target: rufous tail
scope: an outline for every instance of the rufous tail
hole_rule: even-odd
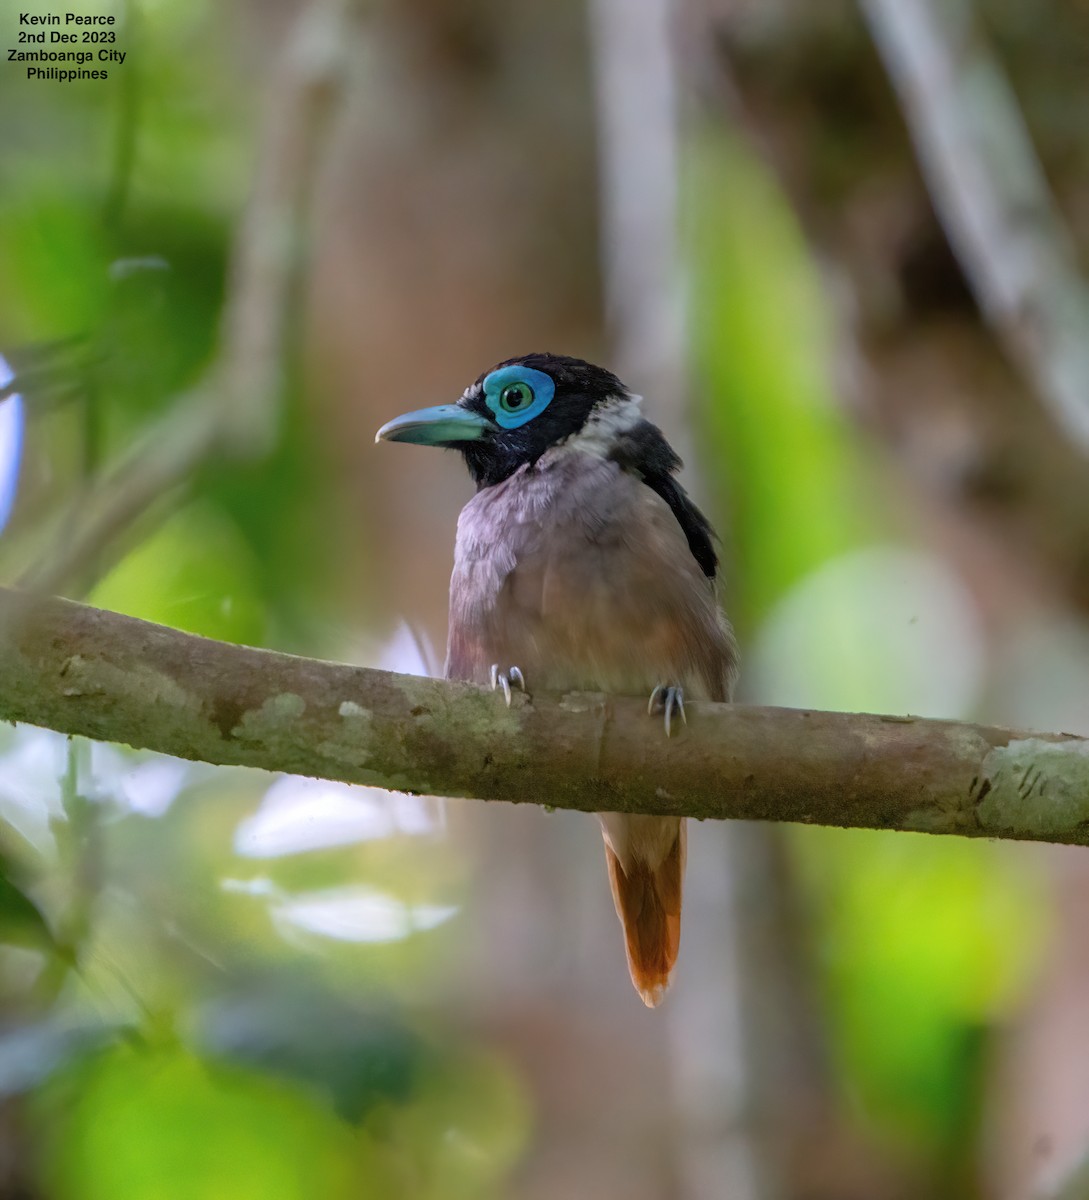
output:
[[[623,864],[605,835],[605,852],[614,905],[624,931],[628,964],[633,985],[648,1007],[656,1007],[665,996],[679,949],[683,878],[686,858],[686,832],[684,819],[662,818],[663,824],[676,825],[676,835],[656,865],[631,848]]]

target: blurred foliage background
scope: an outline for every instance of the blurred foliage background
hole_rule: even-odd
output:
[[[1089,473],[980,315],[923,184],[892,88],[854,4],[797,0],[559,0],[313,4],[340,24],[344,78],[309,192],[278,366],[274,446],[251,455],[210,452],[117,530],[62,590],[89,602],[213,637],[409,671],[434,672],[441,660],[455,512],[471,492],[458,460],[372,446],[374,428],[404,409],[453,398],[494,360],[545,348],[615,365],[690,459],[687,478],[723,532],[727,607],[740,631],[744,701],[956,717],[1089,734]],[[1089,885],[1085,852],[856,831],[694,828],[684,949],[670,1001],[650,1014],[630,991],[592,822],[577,816],[435,800],[190,764],[23,727],[0,730],[0,1196],[82,1200],[543,1197],[1022,1200],[1061,1179],[1089,1145],[1089,962],[1082,935]],[[104,83],[32,82],[18,65],[0,65],[0,384],[19,394],[0,403],[0,565],[8,582],[57,553],[116,458],[214,379],[236,246],[307,17],[296,0],[72,0],[75,11],[114,13],[128,60]],[[1007,0],[979,0],[980,27],[1009,75],[1075,243],[1089,243],[1084,5],[1048,6],[1046,20]],[[626,336],[608,244],[658,262],[677,285],[677,344],[643,362]],[[676,169],[649,186],[612,142],[632,97],[654,98],[633,29],[670,30],[663,121],[636,125]],[[659,214],[632,243],[615,226],[628,197]],[[619,47],[636,89],[606,67]]]

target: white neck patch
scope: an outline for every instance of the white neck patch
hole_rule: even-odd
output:
[[[555,448],[606,458],[610,455],[620,436],[630,430],[642,420],[641,409],[642,396],[625,393],[609,397],[595,407],[580,430],[563,441]]]

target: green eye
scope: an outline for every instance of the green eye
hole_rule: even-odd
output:
[[[517,382],[505,386],[499,396],[500,407],[507,412],[514,413],[519,412],[529,407],[534,402],[534,391],[527,382]]]

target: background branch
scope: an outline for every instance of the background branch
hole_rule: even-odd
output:
[[[1010,354],[1048,406],[1058,424],[1083,452],[1089,452],[1089,296],[1076,267],[1077,251],[1052,198],[1010,84],[975,23],[967,0],[863,0],[860,5],[897,91],[933,200],[981,309],[1000,334]]]
[[[799,1188],[790,1175],[810,1175],[806,1144],[826,1137],[835,1103],[829,1074],[821,1068],[828,1058],[797,925],[796,880],[780,827],[766,823],[722,823],[693,840],[688,861],[686,890],[699,945],[689,949],[688,984],[670,1006],[668,1016],[673,1101],[670,1182],[661,1187],[681,1200],[726,1191],[735,1200],[788,1200],[811,1189],[809,1179]],[[686,14],[676,0],[595,0],[589,5],[599,145],[601,254],[610,344],[619,375],[647,398],[654,417],[685,464],[684,485],[721,525],[701,469],[706,466],[721,491],[720,467],[706,451],[696,453],[691,422],[687,351],[697,343],[684,292],[690,282],[682,266],[680,200],[686,105],[684,49],[678,37]]]
[[[602,274],[610,349],[620,377],[653,404],[654,418],[686,465],[685,485],[702,504],[707,500],[691,438],[686,353],[690,342],[679,248],[680,119],[679,54],[675,39],[678,5],[672,0],[593,0],[589,5],[597,125]],[[668,1177],[657,1186],[680,1200],[694,1200],[716,1189],[709,1181],[725,1176],[733,1200],[777,1200],[782,1190],[773,1182],[779,1165],[770,1159],[761,1081],[773,1077],[767,1050],[786,1044],[780,1022],[757,1019],[745,1002],[749,989],[767,987],[765,964],[777,960],[777,942],[758,960],[742,952],[754,942],[745,933],[754,913],[776,907],[778,878],[755,868],[765,891],[749,909],[738,902],[737,839],[742,835],[753,858],[762,864],[766,840],[777,835],[770,827],[742,829],[724,825],[704,831],[686,866],[689,905],[702,907],[702,927],[715,931],[689,960],[692,984],[670,1009],[661,1033],[669,1036],[670,1133],[662,1159]],[[764,1004],[760,1019],[773,1010]]]
[[[517,699],[510,711],[490,693],[467,685],[340,665],[218,642],[63,600],[29,595],[0,590],[0,717],[217,764],[237,764],[421,793],[547,804],[568,809],[774,820],[1076,843],[1089,843],[1089,741],[1062,734],[1031,734],[946,721],[695,703],[681,737],[649,737],[644,700],[584,694]]]
[[[204,380],[181,398],[104,472],[101,482],[87,494],[81,493],[71,524],[56,536],[48,552],[20,577],[20,585],[42,591],[63,590],[76,581],[87,587],[92,563],[100,574],[114,562],[104,551],[156,501],[186,481],[201,462],[216,452],[242,457],[259,457],[269,452],[277,436],[285,350],[292,344],[288,323],[294,300],[311,191],[348,62],[348,25],[355,0],[315,0],[303,12],[289,33],[271,101],[253,191],[235,246],[223,323],[221,352]],[[31,544],[38,545],[39,530],[31,533]]]
[[[1064,1179],[1053,1189],[1043,1194],[1040,1200],[1084,1200],[1089,1194],[1089,1156],[1083,1156],[1075,1165]]]

